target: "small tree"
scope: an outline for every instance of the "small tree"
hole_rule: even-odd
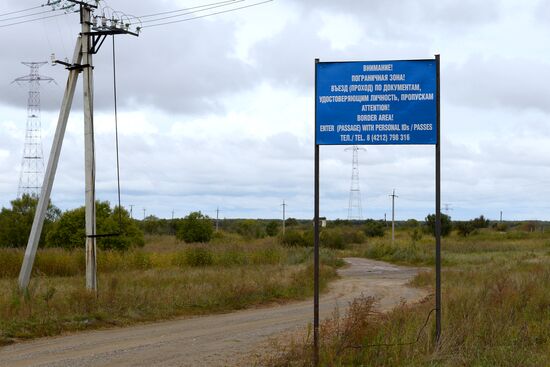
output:
[[[474,221],[467,221],[465,222],[461,222],[456,224],[455,226],[457,230],[459,235],[465,237],[471,234],[476,228],[473,222]]]
[[[298,220],[294,218],[290,217],[285,220],[285,226],[287,227],[294,226],[298,225]]]
[[[385,232],[385,228],[384,223],[380,221],[376,221],[372,219],[368,219],[365,223],[364,228],[365,235],[368,237],[383,237]]]
[[[181,221],[176,236],[177,238],[187,243],[198,242],[209,242],[213,234],[213,228],[212,223],[209,217],[204,215],[199,211],[197,212],[192,212]]]
[[[27,243],[34,218],[36,207],[38,203],[38,198],[24,193],[22,197],[11,201],[11,209],[3,208],[0,212],[0,247],[25,247]],[[61,211],[50,203],[47,210],[40,241],[39,243],[43,245],[45,237],[49,230],[53,222],[59,218]]]
[[[445,237],[451,233],[452,227],[451,217],[445,214],[441,214],[441,236]],[[426,225],[430,233],[432,233],[435,237],[435,229],[436,215],[434,214],[429,214],[425,219]]]
[[[266,234],[269,236],[276,236],[278,232],[279,228],[279,223],[276,221],[270,221],[266,226]]]
[[[471,223],[472,225],[475,229],[486,228],[489,226],[489,220],[487,219],[482,215],[479,216],[479,217],[472,220]]]
[[[261,238],[265,237],[265,228],[261,225],[259,221],[251,219],[244,219],[240,220],[236,223],[236,232],[248,239],[255,238]]]
[[[113,236],[97,238],[97,243],[99,248],[104,250],[107,249],[126,250],[134,246],[144,246],[143,234],[137,224],[129,217],[129,213],[125,209],[117,207],[111,209],[109,201],[96,201],[96,234],[113,234]],[[46,245],[49,247],[74,248],[83,247],[85,243],[86,232],[85,231],[85,207],[81,207],[63,213],[57,222],[54,223],[46,238]]]

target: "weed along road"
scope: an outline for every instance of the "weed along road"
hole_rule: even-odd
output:
[[[281,333],[304,328],[312,319],[312,300],[251,309],[231,313],[159,322],[124,328],[84,332],[20,343],[0,348],[0,367],[56,366],[216,366],[241,365],[269,339]],[[340,278],[331,284],[328,292],[321,297],[321,317],[331,315],[336,306],[342,311],[351,300],[361,295],[373,296],[378,299],[378,310],[389,310],[404,300],[410,303],[418,301],[428,294],[425,290],[410,287],[406,284],[419,272],[418,268],[395,266],[383,262],[357,258],[346,258],[347,266],[339,270]]]

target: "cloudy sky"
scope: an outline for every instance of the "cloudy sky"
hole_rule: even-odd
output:
[[[314,61],[413,59],[441,54],[442,123],[442,203],[448,204],[451,217],[464,220],[482,214],[496,220],[502,210],[505,219],[550,219],[550,143],[550,48],[550,1],[396,0],[276,0],[262,5],[195,20],[148,28],[146,22],[140,37],[120,36],[116,38],[121,166],[122,203],[126,207],[133,205],[134,217],[152,214],[162,217],[183,216],[196,209],[214,217],[218,206],[221,217],[280,218],[282,200],[286,200],[288,217],[310,218],[313,210]],[[20,61],[47,61],[54,52],[58,58],[70,58],[79,29],[78,15],[70,14],[19,25],[1,26],[25,19],[5,20],[45,9],[0,17],[0,206],[6,206],[16,197],[25,132],[27,88],[9,83],[29,71]],[[391,212],[390,190],[396,189],[396,218],[423,218],[434,211],[434,146],[369,146],[359,156],[363,217],[382,218]],[[112,45],[109,39],[95,57],[95,108],[98,199],[116,202],[116,171],[112,81]],[[52,193],[52,203],[66,210],[84,204],[82,88],[79,82]],[[322,146],[321,151],[321,214],[331,218],[347,218],[352,155],[341,146]],[[49,154],[67,74],[62,65],[41,67],[41,73],[55,78],[58,85],[42,85],[42,129],[45,160]],[[111,8],[138,16],[208,4],[215,0],[173,0],[151,1],[108,0]],[[40,5],[40,0],[3,0],[0,10],[3,14]],[[230,7],[254,4],[253,0],[245,0]],[[202,15],[227,8],[218,8],[194,14]]]

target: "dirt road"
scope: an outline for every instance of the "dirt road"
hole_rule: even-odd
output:
[[[57,366],[77,367],[82,366],[222,366],[239,364],[239,359],[253,351],[259,344],[280,333],[303,327],[312,320],[312,301],[301,301],[278,306],[251,309],[225,314],[167,321],[117,329],[91,331],[21,343],[0,348],[0,367]],[[320,316],[328,316],[337,305],[342,311],[350,301],[361,294],[373,296],[379,299],[379,310],[389,310],[403,300],[415,302],[427,295],[424,291],[406,286],[407,282],[419,271],[415,268],[402,267],[367,259],[347,258],[348,266],[338,271],[342,278],[332,282],[328,292],[321,297]]]

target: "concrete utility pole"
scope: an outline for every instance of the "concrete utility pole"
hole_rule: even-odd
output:
[[[86,286],[88,290],[97,292],[96,241],[96,219],[95,196],[95,160],[93,114],[93,64],[92,55],[97,53],[103,42],[108,35],[123,34],[139,35],[129,31],[129,24],[123,25],[120,19],[100,17],[95,17],[92,23],[92,11],[97,8],[98,0],[91,3],[85,1],[69,0],[49,1],[47,5],[68,9],[78,6],[80,11],[81,32],[77,39],[73,56],[72,63],[56,60],[51,61],[67,66],[69,74],[56,129],[40,195],[24,258],[19,277],[19,285],[21,289],[26,289],[30,281],[30,277],[50,197],[68,119],[74,95],[79,73],[83,72],[84,106],[85,162],[85,221],[86,237],[85,241],[86,251]],[[101,18],[101,24],[97,24],[97,18]]]
[[[502,224],[503,218],[503,213],[501,209],[500,214],[500,221]]]
[[[282,233],[284,236],[285,232],[285,215],[286,205],[284,199],[283,202],[281,205],[283,210],[282,225]]]
[[[145,220],[146,216],[146,208],[143,208],[143,220]]]
[[[217,207],[216,212],[216,224],[215,231],[218,232],[219,226],[219,207]]]
[[[395,198],[399,197],[395,194],[395,189],[393,189],[393,191],[391,195],[389,195],[392,199],[392,245],[394,244],[395,238]]]

